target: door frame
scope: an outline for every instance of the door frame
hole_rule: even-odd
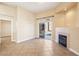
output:
[[[51,26],[52,29],[51,30],[51,40],[54,40],[55,32],[55,26],[54,21],[54,17],[50,17],[49,20],[50,18],[52,23]],[[40,22],[45,23],[42,21],[46,21],[43,19],[47,19],[48,18],[45,18],[37,20],[37,25],[38,25],[37,29],[38,27],[37,32],[38,35],[36,36],[39,37],[39,33],[40,35],[39,30],[39,23],[42,23]]]
[[[0,20],[9,21],[11,22],[11,41],[16,41],[14,40],[13,31],[13,17],[11,16],[6,15],[2,14],[0,14]]]

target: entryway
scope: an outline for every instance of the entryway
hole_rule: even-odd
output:
[[[1,46],[5,45],[11,42],[11,21],[7,20],[0,20],[0,40]]]
[[[48,17],[39,19],[40,20],[39,23],[39,38],[47,39],[51,40],[52,39],[52,35],[53,25],[53,20],[52,22],[53,18],[51,17]]]

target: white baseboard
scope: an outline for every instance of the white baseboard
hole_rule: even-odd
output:
[[[71,48],[68,48],[69,50],[79,56],[79,53]]]
[[[20,43],[28,40],[35,39],[35,37],[30,37],[32,38],[28,38],[21,40],[16,41],[16,43]]]

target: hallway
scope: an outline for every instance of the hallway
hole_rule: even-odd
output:
[[[2,40],[4,39],[4,41],[3,40],[2,43],[0,47],[0,55],[11,56],[77,56],[75,54],[69,51],[63,47],[54,42],[50,40],[46,40],[38,39],[28,40],[21,43],[16,43],[10,42],[11,37],[10,39],[10,37],[8,37],[4,38],[2,38]]]

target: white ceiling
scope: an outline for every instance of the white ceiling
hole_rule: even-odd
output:
[[[13,6],[20,6],[27,9],[28,10],[32,12],[37,13],[48,10],[49,9],[54,8],[61,3],[57,2],[6,2],[3,4],[7,4]]]

